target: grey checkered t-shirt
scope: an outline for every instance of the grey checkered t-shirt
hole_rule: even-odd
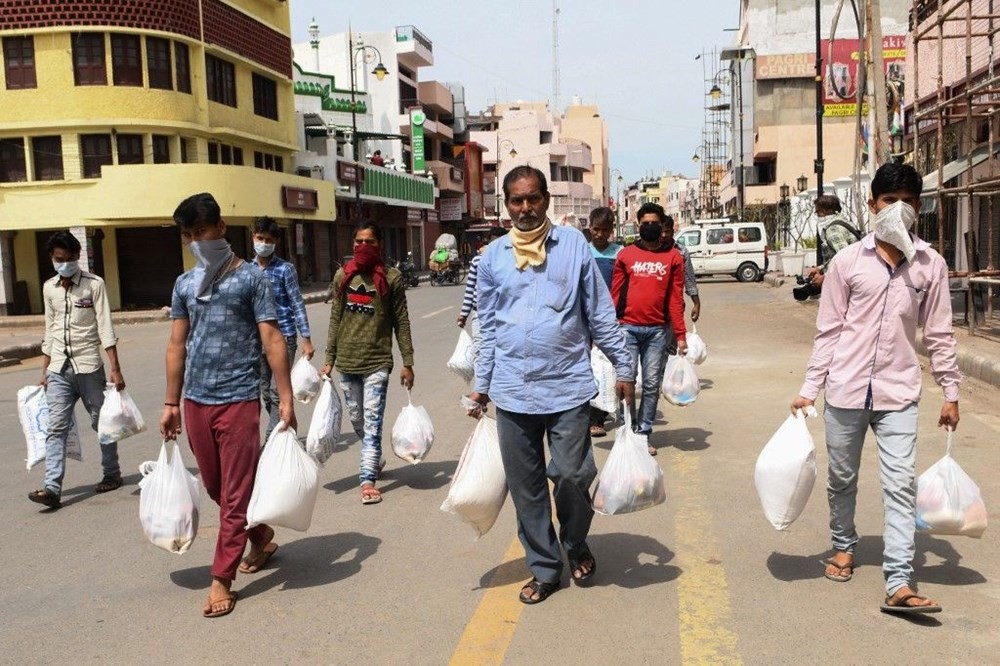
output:
[[[186,347],[184,397],[198,403],[212,405],[228,404],[259,399],[261,338],[257,324],[266,321],[276,321],[277,315],[270,284],[265,274],[245,262],[213,285],[210,300],[203,301],[196,299],[197,287],[193,269],[179,276],[174,285],[171,310],[171,319],[188,319],[190,324]]]

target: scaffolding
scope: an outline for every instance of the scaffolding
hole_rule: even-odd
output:
[[[961,280],[966,297],[965,315],[972,333],[977,327],[992,335],[1000,334],[996,297],[1000,292],[999,247],[1000,235],[1000,169],[996,160],[1000,145],[1000,73],[997,68],[1000,27],[1000,0],[914,0],[911,15],[914,83],[913,104],[908,111],[907,133],[912,144],[914,165],[936,186],[930,201],[932,214],[922,215],[921,236],[936,239],[937,249],[948,261],[951,277]],[[937,77],[933,92],[921,91],[921,68],[932,67]],[[956,249],[961,245],[966,250],[963,258]],[[965,66],[954,67],[961,60]]]
[[[714,50],[700,54],[703,68],[704,90],[704,122],[701,134],[701,143],[695,153],[695,161],[700,162],[699,189],[699,201],[695,212],[698,217],[724,217],[724,205],[721,199],[721,179],[729,168],[730,116],[732,87],[729,70],[721,67],[713,70],[719,63],[718,53]]]

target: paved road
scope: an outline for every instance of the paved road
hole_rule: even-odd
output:
[[[242,598],[232,616],[211,622],[200,618],[218,520],[215,505],[204,499],[200,536],[189,553],[174,557],[146,543],[138,521],[137,465],[158,453],[158,436],[148,432],[120,445],[129,486],[97,497],[90,490],[100,476],[95,435],[84,436],[85,463],[68,463],[66,506],[56,513],[40,511],[24,495],[40,483],[40,469],[25,473],[13,393],[39,376],[38,361],[0,371],[0,426],[9,434],[0,446],[3,565],[0,569],[0,663],[162,663],[193,659],[226,663],[542,663],[872,663],[889,661],[995,663],[1000,645],[998,524],[980,540],[919,537],[917,565],[923,591],[943,601],[945,613],[921,623],[880,615],[881,508],[872,448],[866,450],[860,497],[858,569],[853,581],[839,585],[823,579],[819,562],[828,546],[824,492],[820,481],[803,516],[787,533],[774,532],[761,515],[751,477],[756,454],[785,416],[808,354],[815,309],[790,303],[786,291],[722,281],[703,284],[704,316],[699,331],[709,345],[709,360],[700,368],[703,390],[697,404],[682,410],[660,403],[669,424],[659,424],[652,439],[666,474],[667,504],[626,517],[596,517],[591,543],[600,564],[592,589],[566,588],[538,607],[523,607],[515,598],[527,576],[509,502],[492,532],[476,543],[469,528],[438,509],[472,423],[457,406],[465,385],[444,369],[457,333],[453,323],[462,294],[457,287],[421,287],[409,293],[417,354],[415,401],[429,408],[438,436],[429,460],[414,467],[391,457],[381,506],[361,506],[357,486],[357,444],[336,453],[326,466],[312,528],[305,534],[279,529],[280,549],[268,570],[236,580]],[[1000,434],[1000,398],[995,390],[970,381],[964,393],[954,455],[979,483],[993,515],[1000,515],[1000,481],[996,443]],[[162,401],[165,323],[121,327],[124,378],[152,425]],[[921,422],[920,470],[943,453],[943,438],[935,427],[940,393],[929,386]],[[309,306],[318,346],[325,342],[325,306]],[[405,393],[394,383],[387,412],[390,425],[405,401]],[[812,420],[821,465],[825,464],[821,422]],[[598,443],[599,466],[610,448],[611,438]],[[299,421],[306,424],[312,407],[298,406]]]

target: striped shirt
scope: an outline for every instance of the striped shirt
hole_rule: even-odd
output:
[[[460,315],[467,318],[471,312],[477,309],[476,287],[478,278],[478,267],[483,254],[476,254],[470,261]]]
[[[295,338],[297,329],[301,338],[311,338],[305,304],[300,289],[296,272],[293,264],[276,256],[272,257],[262,269],[256,259],[252,262],[269,278],[276,308],[278,325],[282,335],[287,338]]]

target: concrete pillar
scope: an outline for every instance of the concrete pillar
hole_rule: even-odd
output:
[[[0,234],[0,315],[6,316],[14,313],[14,297],[15,271],[13,240],[15,232],[3,230]]]

